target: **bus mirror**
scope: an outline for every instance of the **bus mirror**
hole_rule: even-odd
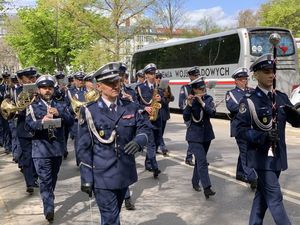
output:
[[[216,85],[216,81],[208,81],[207,86],[208,89],[213,89]]]

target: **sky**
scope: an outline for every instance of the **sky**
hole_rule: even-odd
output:
[[[189,19],[189,23],[194,24],[205,16],[213,18],[214,22],[221,27],[226,26],[232,26],[237,22],[236,17],[237,19],[238,13],[242,10],[251,9],[255,11],[258,10],[261,4],[268,2],[268,0],[186,0],[186,8]]]
[[[194,25],[201,19],[205,16],[213,18],[214,22],[218,25],[222,27],[227,26],[227,27],[234,26],[237,22],[236,18],[240,10],[250,9],[255,10],[259,9],[260,5],[269,1],[270,0],[183,0],[185,3],[185,7],[187,12],[188,18],[188,25]],[[35,0],[13,0],[15,6],[35,6]]]

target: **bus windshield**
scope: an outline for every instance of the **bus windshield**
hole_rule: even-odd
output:
[[[267,53],[272,53],[272,46],[270,42],[269,41],[269,36],[275,31],[268,31],[264,30],[262,31],[254,31],[249,33],[250,41],[250,54],[254,56],[260,56]],[[280,35],[281,36],[281,40],[278,46],[277,56],[289,56],[295,54],[294,43],[292,37],[289,33],[281,31],[277,31]]]

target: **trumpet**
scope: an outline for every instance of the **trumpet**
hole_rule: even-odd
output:
[[[2,101],[1,106],[1,113],[4,119],[8,120],[9,119],[13,118],[17,112],[20,112],[26,109],[26,107],[32,104],[36,98],[36,95],[33,93],[25,91],[22,91],[18,96],[15,104],[11,100],[7,98]]]

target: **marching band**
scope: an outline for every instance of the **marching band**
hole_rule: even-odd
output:
[[[136,206],[131,202],[129,186],[138,181],[135,159],[135,153],[146,150],[145,169],[152,172],[155,180],[161,173],[156,157],[159,147],[165,157],[169,157],[169,152],[164,142],[163,136],[167,121],[170,117],[169,102],[175,101],[169,84],[165,87],[161,84],[162,75],[152,62],[136,73],[137,80],[134,85],[128,84],[128,74],[124,63],[110,62],[89,75],[81,72],[66,76],[60,71],[53,75],[39,75],[35,67],[31,67],[18,71],[15,75],[5,71],[1,75],[0,94],[1,111],[0,118],[0,143],[7,154],[12,153],[13,159],[18,165],[24,176],[26,186],[25,191],[31,195],[37,187],[42,199],[45,219],[52,223],[55,217],[54,194],[58,174],[63,159],[67,159],[68,154],[67,143],[69,137],[73,139],[77,165],[80,171],[81,190],[90,196],[94,195],[100,212],[101,225],[120,225],[120,212],[123,201],[128,210],[134,210]],[[237,87],[225,93],[226,106],[230,112],[231,126],[231,136],[235,137],[239,151],[236,179],[249,183],[256,192],[253,202],[249,224],[263,224],[264,212],[269,209],[276,224],[291,224],[283,205],[279,180],[280,171],[287,169],[286,147],[284,130],[286,122],[296,127],[300,127],[300,113],[294,109],[287,96],[273,88],[275,57],[270,53],[257,58],[250,68],[258,82],[256,89],[247,88],[248,68],[238,68],[232,75]],[[194,167],[191,183],[194,190],[201,193],[201,186],[206,200],[215,195],[209,175],[209,164],[206,158],[211,142],[215,137],[210,118],[215,117],[216,107],[213,99],[206,91],[207,85],[196,66],[187,71],[191,82],[180,89],[179,103],[186,128],[186,139],[188,147],[185,163]],[[275,118],[272,117],[272,109],[275,105]],[[271,126],[276,118],[276,127]]]

